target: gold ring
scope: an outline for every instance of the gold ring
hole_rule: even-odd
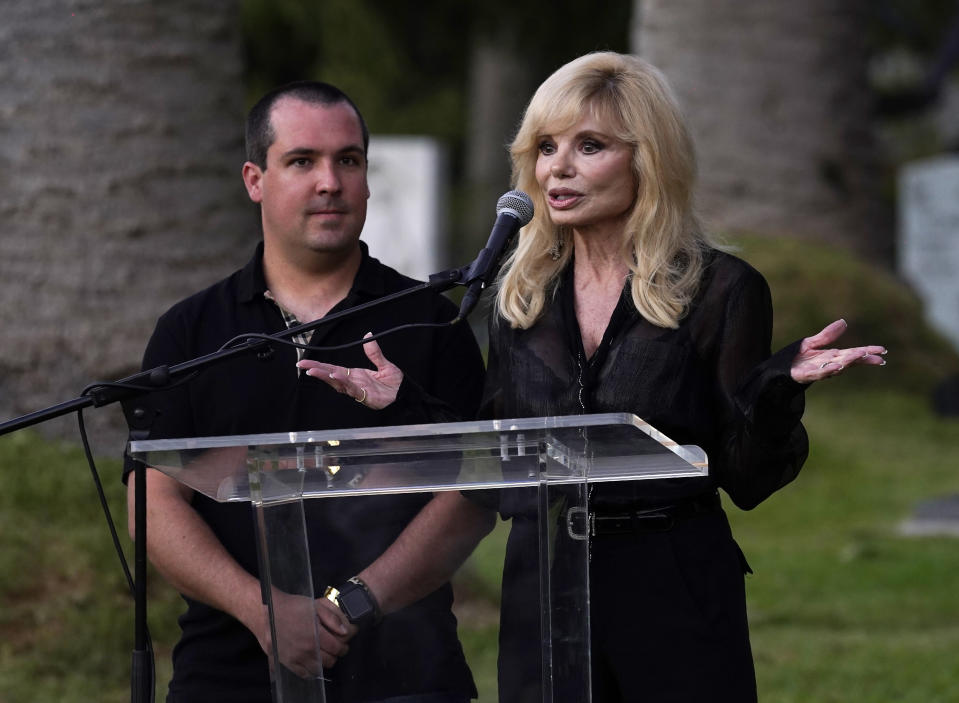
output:
[[[366,399],[367,399],[367,390],[366,388],[362,388],[363,394],[361,398],[357,398],[355,399],[358,403],[363,404],[364,404]]]

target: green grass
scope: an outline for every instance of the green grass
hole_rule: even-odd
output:
[[[5,703],[35,703],[39,701],[129,701],[129,676],[133,637],[133,610],[123,574],[116,557],[82,451],[78,447],[47,441],[31,431],[22,431],[0,439],[0,474],[4,491],[0,492],[0,702]],[[152,616],[163,673],[168,678],[169,643],[174,635],[178,596],[155,579]],[[98,460],[100,472],[124,544],[130,545],[126,536],[124,490],[119,480],[120,466],[117,460]]]
[[[931,414],[927,391],[946,374],[959,371],[959,357],[921,322],[920,308],[911,294],[885,273],[878,272],[831,248],[757,239],[742,242],[742,254],[768,275],[777,311],[776,344],[809,334],[840,315],[850,321],[849,342],[875,341],[889,346],[888,367],[859,369],[810,389],[805,422],[811,438],[811,457],[795,482],[749,513],[729,508],[733,529],[756,573],[747,580],[749,613],[761,700],[767,703],[959,702],[959,678],[953,674],[959,639],[959,540],[901,537],[897,528],[920,500],[959,492],[959,420],[940,419]],[[128,701],[133,612],[80,449],[44,441],[30,431],[0,438],[0,682],[0,703]],[[486,702],[495,688],[495,615],[505,527],[502,523],[456,579],[461,635]],[[155,576],[151,581],[150,622],[158,652],[158,700],[163,699],[180,600]],[[117,460],[100,460],[101,472],[126,545],[125,510]]]
[[[910,538],[899,536],[898,529],[918,500],[959,491],[959,423],[934,418],[923,399],[896,393],[866,392],[856,396],[817,395],[811,393],[806,422],[812,439],[811,455],[797,482],[749,513],[730,510],[734,530],[756,573],[747,580],[749,615],[762,701],[959,701],[959,677],[952,675],[959,629],[959,543],[949,538]]]

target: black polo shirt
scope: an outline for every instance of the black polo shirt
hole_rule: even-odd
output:
[[[276,344],[268,354],[238,356],[205,370],[187,385],[152,395],[150,402],[158,413],[150,435],[153,439],[381,426],[474,417],[483,386],[483,359],[467,324],[452,327],[407,330],[378,340],[385,356],[405,372],[398,401],[383,411],[372,410],[297,370],[295,348]],[[475,692],[457,637],[448,584],[416,604],[390,616],[377,627],[359,634],[350,644],[351,652],[327,672],[327,701],[353,702],[428,691]],[[286,328],[278,307],[266,298],[261,243],[249,264],[229,277],[175,305],[160,318],[144,354],[143,369],[174,364],[216,351],[228,340],[244,332],[276,333]],[[253,635],[231,616],[185,597],[188,607],[180,621],[182,636],[175,648],[171,699],[179,703],[217,700],[270,702],[268,663]],[[431,496],[413,495],[313,500],[306,503],[308,532],[313,553],[322,544],[322,554],[311,558],[315,589],[343,582],[363,569],[390,545]],[[444,322],[457,315],[452,302],[430,290],[318,327],[311,342],[319,347],[343,343],[408,322]],[[232,556],[253,575],[258,573],[252,510],[247,504],[220,504],[197,493],[192,503]],[[417,284],[371,257],[362,242],[363,258],[352,288],[331,314]],[[336,365],[372,367],[359,345],[349,349],[307,355]],[[133,466],[128,459],[123,478]]]

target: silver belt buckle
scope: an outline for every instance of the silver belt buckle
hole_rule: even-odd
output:
[[[574,540],[584,541],[588,540],[591,532],[593,516],[589,515],[587,508],[583,507],[575,506],[568,509],[566,519],[566,525],[568,536]],[[577,516],[582,516],[581,520],[577,520]],[[576,528],[581,528],[581,531]]]

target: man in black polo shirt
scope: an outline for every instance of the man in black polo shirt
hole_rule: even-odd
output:
[[[330,85],[312,82],[293,84],[267,94],[249,113],[243,179],[251,199],[260,205],[264,239],[245,268],[174,306],[160,318],[144,356],[144,368],[181,362],[214,351],[234,336],[248,332],[274,333],[300,321],[311,321],[415,284],[370,256],[359,237],[366,217],[368,131],[350,98]],[[316,601],[328,701],[463,702],[476,694],[456,633],[448,564],[458,561],[492,525],[492,517],[454,491],[435,495],[387,496],[306,501],[309,543],[323,548],[311,558],[317,596],[329,585],[351,588],[355,597],[378,610],[378,624],[351,618],[324,597]],[[474,417],[482,389],[482,358],[467,325],[402,332],[359,347],[305,356],[351,370],[323,384],[295,366],[303,353],[280,345],[267,354],[241,356],[209,369],[188,384],[153,395],[157,415],[150,437],[163,438],[313,430],[432,421]],[[266,703],[271,697],[268,663],[269,629],[259,583],[253,519],[249,505],[215,503],[153,469],[147,469],[148,549],[151,562],[184,595],[188,608],[180,620],[182,636],[173,653],[174,672],[168,696],[170,703]],[[456,317],[455,305],[436,293],[426,292],[318,328],[309,342],[317,347],[341,344],[404,322],[444,322]],[[130,530],[133,535],[133,481],[129,481]],[[314,623],[300,623],[310,634]]]

